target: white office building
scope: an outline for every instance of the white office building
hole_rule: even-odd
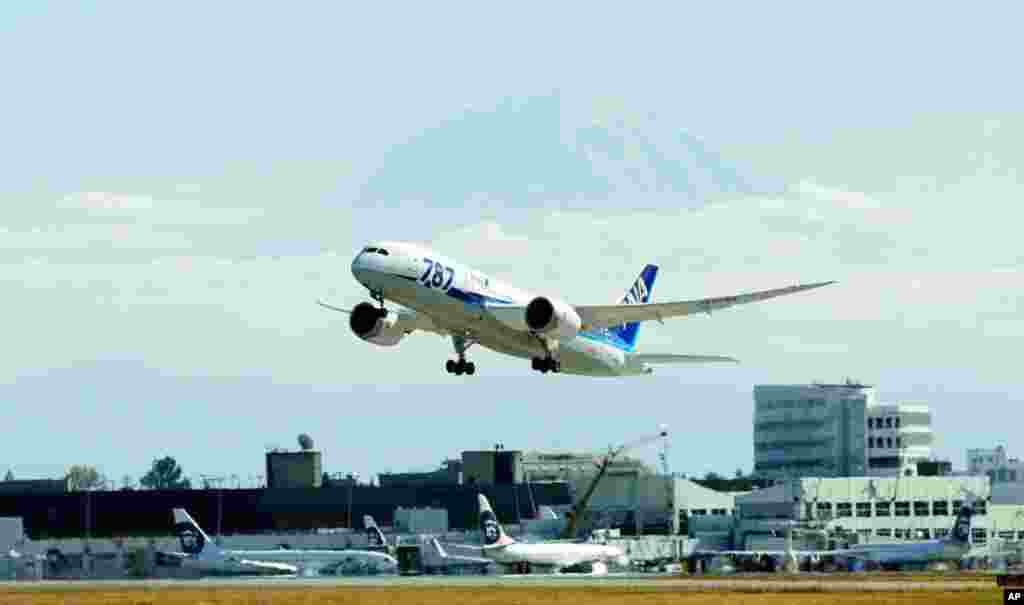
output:
[[[930,409],[926,404],[880,404],[869,407],[867,421],[868,476],[916,476],[917,462],[927,460],[931,458],[933,439]]]

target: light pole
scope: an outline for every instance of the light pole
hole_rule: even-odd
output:
[[[348,476],[350,477],[348,499],[348,525],[349,529],[353,529],[352,520],[352,497],[354,486],[357,481],[359,477],[359,473],[352,473]]]

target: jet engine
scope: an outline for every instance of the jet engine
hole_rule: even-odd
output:
[[[575,337],[581,328],[582,320],[572,307],[566,303],[541,296],[535,298],[527,305],[525,313],[525,322],[528,328],[533,332],[555,337],[560,340],[569,340]]]
[[[405,335],[412,331],[411,323],[414,318],[406,315],[380,309],[369,303],[363,302],[355,306],[350,314],[350,328],[362,340],[381,346],[393,346],[398,344]]]

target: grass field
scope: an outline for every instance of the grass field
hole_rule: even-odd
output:
[[[718,591],[686,592],[672,590],[584,587],[527,588],[503,587],[250,587],[184,588],[173,587],[104,589],[84,587],[59,591],[46,589],[7,591],[0,589],[0,602],[4,605],[319,605],[350,604],[385,605],[446,605],[464,603],[476,605],[617,604],[638,604],[649,605],[674,604],[699,605],[721,603],[740,603],[762,605],[820,605],[840,603],[859,604],[888,603],[914,605],[937,605],[971,603],[1002,603],[1002,591],[994,586],[970,592],[812,592],[780,592],[742,593]]]

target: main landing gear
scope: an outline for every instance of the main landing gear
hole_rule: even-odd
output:
[[[464,374],[471,375],[475,374],[475,363],[465,360],[465,353],[476,341],[471,340],[464,336],[453,335],[452,339],[456,352],[458,356],[458,360],[447,360],[445,364],[446,371],[450,374],[460,375]]]
[[[544,373],[550,372],[559,373],[561,369],[561,365],[559,360],[555,359],[552,353],[552,348],[548,341],[539,335],[534,334],[544,348],[545,356],[542,358],[535,357],[531,359],[531,365],[532,369]]]
[[[531,363],[532,369],[544,373],[550,372],[557,373],[561,371],[561,365],[559,361],[549,356],[542,358],[535,357],[531,359]]]

